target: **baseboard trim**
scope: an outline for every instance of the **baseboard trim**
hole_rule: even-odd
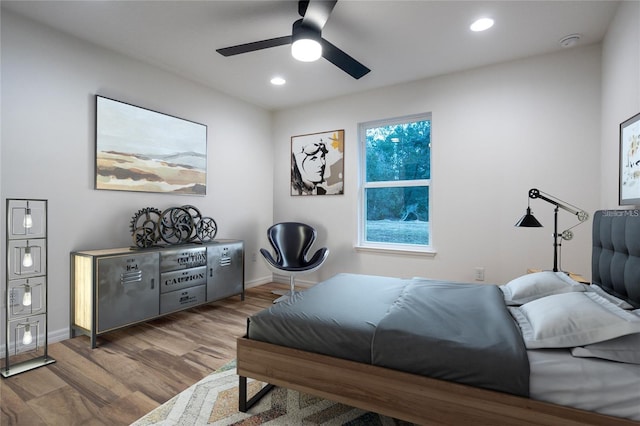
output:
[[[249,281],[245,281],[245,289],[259,286],[268,283],[273,282],[273,280],[272,276],[268,276],[266,277],[260,277],[260,278]]]

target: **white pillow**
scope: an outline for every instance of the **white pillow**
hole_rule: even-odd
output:
[[[574,357],[589,357],[598,358],[620,362],[634,364],[640,364],[640,333],[636,333],[623,336],[610,340],[581,347],[573,348],[571,352]]]
[[[567,348],[587,345],[612,339],[625,335],[635,333],[640,333],[640,317],[629,311],[625,311],[593,292],[574,292],[545,297],[528,303],[522,306],[509,308],[521,329],[526,347],[530,349],[541,348]]]
[[[581,292],[586,290],[586,286],[577,282],[571,278],[564,272],[543,271],[524,275],[512,280],[508,283],[499,287],[504,294],[505,302],[508,305],[521,305],[545,296],[570,292]]]
[[[625,301],[614,296],[610,294],[596,284],[593,284],[588,287],[587,291],[592,291],[619,307],[623,309],[633,309],[634,307]]]

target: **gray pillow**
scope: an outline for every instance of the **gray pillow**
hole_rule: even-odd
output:
[[[551,295],[572,292],[582,292],[586,290],[586,286],[572,279],[564,272],[543,271],[524,275],[514,279],[504,285],[499,286],[504,295],[505,303],[511,306],[524,304],[537,299]]]
[[[623,309],[633,309],[633,306],[628,303],[627,302],[612,295],[607,292],[596,284],[593,284],[588,287],[587,291],[591,291],[595,293],[604,298],[610,302]]]
[[[592,292],[574,292],[554,295],[538,299],[519,307],[509,307],[510,312],[520,327],[527,349],[548,348],[572,348],[606,341],[626,335],[640,333],[640,316],[631,311],[624,310],[618,307]]]
[[[610,340],[589,345],[573,348],[571,352],[574,357],[588,357],[597,358],[625,363],[636,364],[640,364],[640,333],[636,333],[620,337]]]

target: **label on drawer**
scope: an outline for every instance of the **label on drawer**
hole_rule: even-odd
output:
[[[160,314],[164,314],[179,310],[185,309],[189,307],[198,305],[206,302],[206,285],[201,285],[167,293],[161,294],[160,299]]]
[[[206,271],[207,269],[205,265],[201,267],[162,273],[160,277],[161,287],[161,293],[164,293],[178,290],[183,288],[206,284],[207,280]]]
[[[188,269],[207,265],[206,247],[195,247],[197,248],[181,249],[162,251],[160,263],[161,267],[161,272]]]

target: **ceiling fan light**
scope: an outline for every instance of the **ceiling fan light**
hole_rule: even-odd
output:
[[[312,62],[318,60],[322,55],[322,46],[317,40],[301,38],[292,43],[291,53],[294,58],[300,61],[307,62]]]

